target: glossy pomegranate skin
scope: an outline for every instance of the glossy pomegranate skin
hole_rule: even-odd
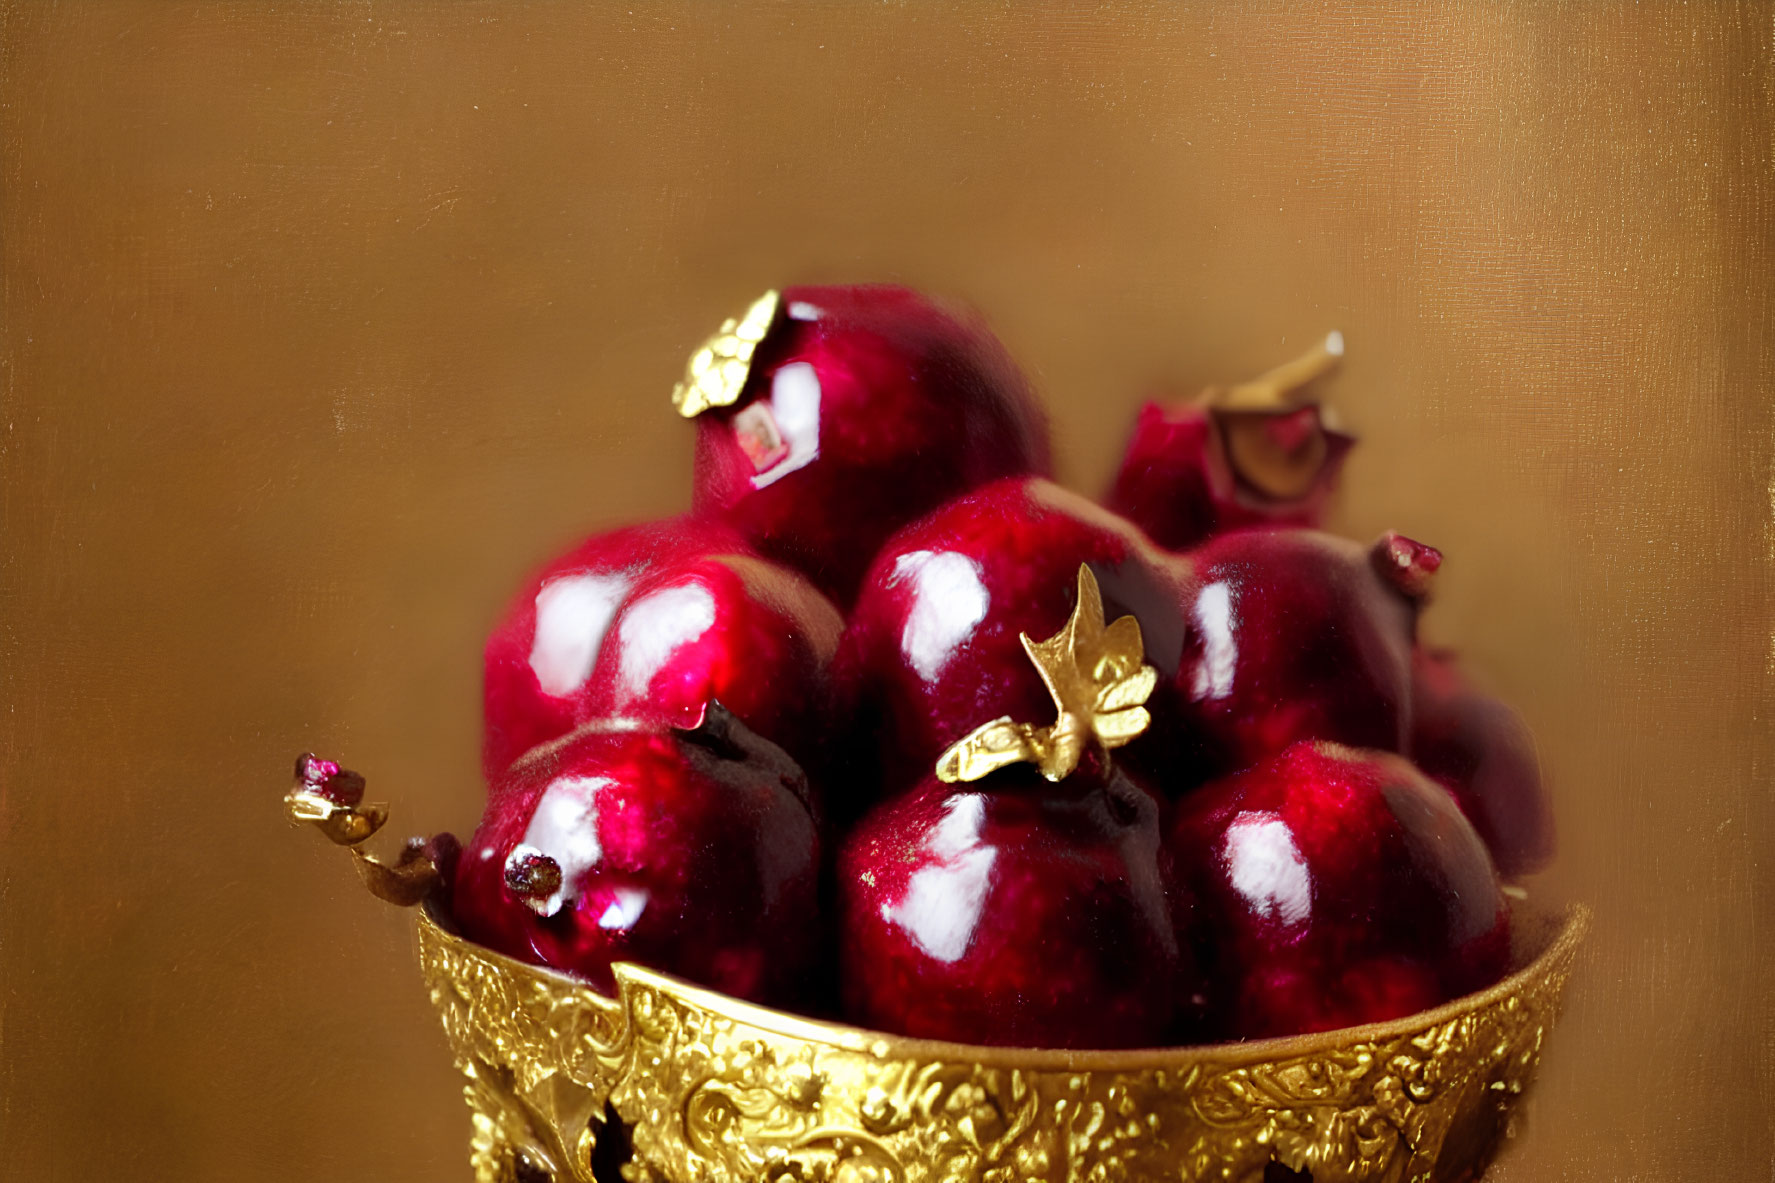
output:
[[[498,781],[480,826],[459,861],[452,903],[456,918],[466,936],[507,955],[581,976],[606,993],[614,990],[611,963],[626,959],[659,968],[739,997],[767,1003],[799,1004],[818,975],[820,846],[795,767],[781,752],[705,745],[666,729],[583,736],[512,769]],[[507,884],[506,867],[521,844],[552,858],[561,871],[562,898],[552,915],[541,915]]]
[[[878,556],[856,601],[834,667],[842,710],[855,726],[863,759],[849,781],[853,791],[890,794],[912,786],[930,772],[945,749],[983,723],[1002,715],[1033,724],[1052,722],[1056,708],[1018,637],[1047,638],[1065,625],[1076,603],[1078,566],[1088,563],[1100,584],[1107,619],[1132,614],[1140,621],[1147,660],[1166,679],[1177,675],[1185,647],[1179,610],[1189,576],[1187,565],[1159,551],[1134,527],[1092,503],[1043,479],[1014,477],[962,497],[896,535]],[[1136,752],[1151,737],[1143,736],[1117,755]],[[1164,732],[1170,721],[1158,714],[1152,732]]]
[[[591,537],[532,576],[513,599],[485,644],[483,689],[484,717],[483,770],[490,781],[534,745],[558,738],[589,717],[584,688],[618,609],[641,578],[661,565],[699,554],[746,552],[744,540],[731,527],[686,516],[628,526]]]
[[[1544,787],[1532,735],[1516,711],[1502,701],[1471,686],[1461,672],[1456,655],[1451,650],[1424,647],[1414,650],[1412,760],[1429,776],[1449,790],[1488,847],[1498,871],[1506,879],[1519,879],[1546,867],[1557,847],[1552,805]]]
[[[1253,526],[1316,528],[1320,525],[1353,438],[1324,427],[1318,407],[1309,404],[1284,413],[1221,412],[1199,403],[1168,405],[1150,401],[1140,410],[1121,466],[1104,504],[1131,520],[1167,550],[1186,550],[1221,532]],[[1242,471],[1231,444],[1232,434],[1309,468],[1293,488],[1267,490]]]
[[[1046,420],[1018,369],[985,325],[903,287],[866,285],[786,288],[783,318],[760,346],[739,402],[698,415],[693,505],[698,512],[733,523],[763,553],[802,571],[841,605],[847,605],[875,552],[895,530],[967,490],[1004,476],[1049,471]]]
[[[705,702],[718,699],[756,731],[813,762],[829,726],[828,667],[843,625],[835,607],[797,573],[752,555],[736,535],[724,526],[680,519],[601,536],[546,571],[519,600],[487,645],[485,762],[490,779],[537,743],[556,739],[589,720],[618,717],[682,726],[699,716]]]
[[[861,1025],[900,1034],[981,1044],[1075,1048],[1155,1046],[1164,1040],[1182,974],[1158,868],[1158,814],[1154,799],[1120,774],[1081,788],[1082,773],[1054,786],[1026,766],[998,771],[977,784],[945,785],[933,777],[874,811],[847,836],[838,859],[841,973],[847,1019]]]
[[[1369,550],[1342,538],[1307,530],[1247,530],[1219,536],[1188,554],[1197,578],[1188,591],[1189,650],[1169,691],[1179,700],[1184,732],[1197,747],[1189,763],[1219,775],[1249,766],[1305,738],[1389,751],[1404,751],[1410,715],[1410,655],[1416,627],[1417,603],[1377,572]]]
[[[685,727],[699,717],[706,702],[718,701],[758,733],[784,748],[816,777],[832,719],[830,667],[844,624],[835,607],[809,583],[786,567],[746,554],[724,553],[683,558],[660,564],[639,580],[615,616],[582,693],[585,718],[617,717]]]
[[[1181,914],[1180,940],[1193,946],[1207,971],[1209,1028],[1219,1038],[1252,1038],[1325,1030],[1409,1014],[1487,986],[1508,972],[1509,914],[1485,846],[1447,792],[1395,755],[1303,742],[1251,769],[1200,788],[1179,801],[1168,825],[1165,847],[1167,876],[1194,906]]]

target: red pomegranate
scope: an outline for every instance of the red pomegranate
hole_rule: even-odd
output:
[[[1509,968],[1509,915],[1487,849],[1447,792],[1397,756],[1321,743],[1301,743],[1254,767],[1181,797],[1166,833],[1168,876],[1189,904],[1175,910],[1182,940],[1193,947],[1207,970],[1209,1029],[1223,1038],[1250,1038],[1315,1031],[1384,1020],[1427,1008],[1493,983]]]
[[[580,975],[607,992],[615,987],[609,966],[624,959],[654,966],[745,999],[786,1004],[804,1003],[822,954],[819,893],[820,843],[807,803],[805,778],[792,759],[713,703],[702,722],[688,730],[648,727],[587,733],[521,761],[498,780],[481,824],[459,859],[453,894],[453,911],[466,936],[510,956]]]
[[[681,412],[697,420],[694,502],[697,512],[734,524],[763,554],[799,569],[842,605],[848,605],[874,553],[894,531],[965,491],[1004,476],[1048,471],[1046,422],[1018,369],[983,323],[903,287],[865,285],[790,288],[767,296],[700,350],[674,398]]]
[[[1170,550],[1185,550],[1223,531],[1252,526],[1319,527],[1345,458],[1355,440],[1332,426],[1307,389],[1343,356],[1342,335],[1334,333],[1308,354],[1252,382],[1229,389],[1211,389],[1194,402],[1167,406],[1151,401],[1140,410],[1122,465],[1105,503]]]

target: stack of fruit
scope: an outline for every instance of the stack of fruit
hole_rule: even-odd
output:
[[[485,650],[487,814],[449,874],[449,906],[465,936],[612,990],[612,963],[638,961],[736,996],[905,1034],[990,1044],[1111,1049],[1323,1030],[1410,1013],[1487,985],[1510,968],[1506,887],[1550,856],[1551,828],[1530,741],[1511,709],[1467,686],[1451,654],[1417,644],[1416,624],[1441,555],[1395,533],[1365,548],[1316,529],[1350,439],[1328,425],[1310,391],[1342,350],[1336,335],[1300,362],[1176,409],[1146,407],[1105,508],[1049,482],[1045,420],[1005,351],[980,324],[899,287],[816,287],[769,293],[697,352],[673,402],[697,429],[694,508],[688,516],[598,535],[543,569],[522,590]]]

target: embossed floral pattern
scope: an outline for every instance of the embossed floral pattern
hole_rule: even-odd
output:
[[[958,1047],[877,1037],[863,1030],[812,1023],[733,1003],[635,966],[618,968],[620,999],[609,999],[569,979],[492,954],[420,918],[421,966],[466,1083],[472,1118],[471,1159],[479,1183],[590,1182],[598,1121],[609,1106],[630,1129],[633,1158],[622,1170],[629,1183],[1114,1183],[1159,1180],[1257,1182],[1271,1160],[1311,1172],[1318,1183],[1386,1183],[1474,1178],[1484,1168],[1537,1063],[1588,916],[1578,908],[1534,965],[1491,990],[1412,1019],[1339,1035],[1163,1052],[1079,1054],[980,1049],[980,1059],[962,1057]]]

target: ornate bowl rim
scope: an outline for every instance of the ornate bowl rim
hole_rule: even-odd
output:
[[[1518,930],[1520,967],[1491,986],[1431,1008],[1382,1022],[1305,1034],[1240,1041],[1130,1049],[1057,1049],[978,1045],[903,1036],[792,1013],[734,997],[633,962],[614,963],[617,994],[606,994],[586,980],[499,953],[452,930],[429,902],[418,909],[418,923],[428,937],[494,963],[519,976],[553,982],[616,1012],[633,986],[654,989],[686,1005],[775,1036],[863,1053],[878,1059],[936,1060],[973,1063],[979,1066],[1049,1072],[1127,1071],[1171,1069],[1199,1061],[1228,1066],[1262,1063],[1328,1052],[1357,1043],[1377,1043],[1410,1035],[1517,996],[1556,969],[1570,963],[1587,934],[1593,915],[1589,905],[1575,902],[1552,906],[1513,901],[1512,923]]]

